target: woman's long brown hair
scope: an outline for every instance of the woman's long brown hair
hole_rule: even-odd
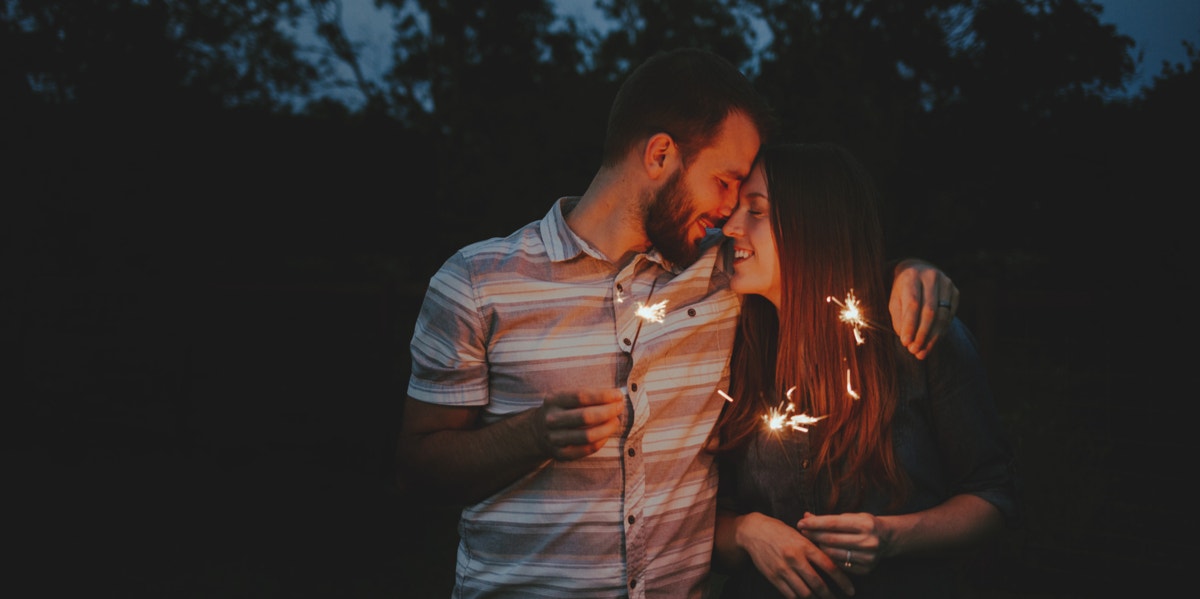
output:
[[[834,144],[786,144],[764,147],[756,161],[764,166],[774,235],[779,254],[783,284],[780,312],[762,296],[750,295],[744,300],[731,362],[731,398],[719,420],[710,446],[718,453],[741,448],[764,423],[762,415],[782,404],[790,387],[796,412],[824,418],[808,428],[813,436],[811,463],[827,499],[826,509],[852,509],[861,505],[866,489],[881,491],[898,504],[908,486],[894,454],[891,424],[897,400],[896,342],[888,314],[890,273],[885,273],[884,242],[876,189],[868,173],[850,152]],[[827,298],[844,302],[852,292],[866,317],[878,326],[864,328],[865,344],[857,344],[852,327],[838,319],[841,307]],[[860,398],[851,397],[850,387]]]

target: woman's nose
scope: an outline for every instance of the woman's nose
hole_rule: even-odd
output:
[[[736,212],[725,222],[722,228],[722,233],[728,237],[736,237],[742,235],[742,229],[740,225],[740,220]]]

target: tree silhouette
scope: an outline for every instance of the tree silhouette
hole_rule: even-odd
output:
[[[29,538],[59,554],[58,538],[132,538],[134,547],[161,547],[178,540],[175,527],[156,536],[134,530],[146,502],[121,497],[110,473],[152,498],[163,475],[192,502],[170,515],[206,512],[195,490],[221,489],[224,472],[239,471],[292,507],[279,532],[324,511],[355,514],[366,525],[338,530],[384,530],[374,546],[324,531],[322,547],[336,547],[338,556],[298,541],[278,558],[282,574],[247,582],[239,575],[280,546],[228,542],[259,528],[240,512],[185,532],[208,538],[178,554],[146,551],[134,559],[85,544],[79,579],[165,589],[197,583],[193,564],[229,577],[210,586],[282,589],[287,594],[346,594],[345,579],[383,584],[402,580],[404,591],[432,597],[448,593],[436,576],[453,577],[453,533],[376,497],[363,498],[373,483],[330,483],[296,460],[298,445],[365,469],[391,470],[386,433],[395,427],[409,330],[430,274],[456,248],[540,218],[558,197],[583,192],[599,161],[607,112],[617,85],[632,67],[654,53],[677,46],[705,47],[723,54],[747,71],[783,119],[785,138],[836,141],[852,147],[882,184],[893,255],[919,255],[941,265],[964,288],[963,306],[995,306],[978,331],[989,340],[1006,413],[1020,432],[1034,521],[985,585],[1039,596],[1097,596],[1116,588],[1120,572],[1151,572],[1162,581],[1190,566],[1178,529],[1122,526],[1146,515],[1186,523],[1187,510],[1146,492],[1180,479],[1176,460],[1188,423],[1176,394],[1146,388],[1146,382],[1178,378],[1186,352],[1140,351],[1168,346],[1128,307],[1189,289],[1190,219],[1182,217],[1198,158],[1200,75],[1196,49],[1188,46],[1189,61],[1166,66],[1145,93],[1124,100],[1117,95],[1134,71],[1131,39],[1099,21],[1100,6],[1087,0],[596,0],[613,26],[602,30],[556,18],[548,0],[376,0],[395,29],[394,70],[369,82],[357,66],[363,49],[346,35],[334,0],[9,0],[0,4],[0,127],[5,201],[0,203],[0,345],[17,375],[5,379],[14,467],[34,477],[9,486],[39,508],[46,488],[63,504],[52,518],[31,521]],[[305,102],[339,64],[348,66],[367,101],[361,108],[329,98]],[[325,586],[289,591],[300,559],[320,561],[310,572],[347,574]],[[279,453],[305,480],[290,480],[255,454],[271,455],[283,420],[291,445]],[[299,27],[314,27],[317,56],[293,34]],[[40,589],[68,569],[55,562],[36,578]],[[1142,579],[1129,596],[1154,596]],[[151,476],[127,464],[154,463]]]
[[[184,102],[195,105],[271,107],[284,93],[304,93],[317,72],[295,56],[296,43],[277,26],[296,19],[301,12],[292,0],[270,0],[248,4],[208,0],[193,0],[130,2],[115,0],[15,0],[6,4],[2,30],[8,55],[20,62],[15,74],[6,76],[3,93],[16,99],[35,97],[50,104],[92,105],[134,111],[169,110]]]
[[[588,154],[597,154],[606,97],[596,97],[596,86],[578,69],[583,57],[573,29],[555,29],[555,15],[545,0],[523,0],[501,4],[482,0],[446,2],[429,0],[415,3],[424,13],[422,18],[409,14],[400,22],[393,70],[389,77],[396,90],[392,97],[398,116],[429,137],[427,150],[437,157],[430,202],[438,218],[456,224],[444,237],[448,246],[460,245],[465,240],[498,234],[540,216],[557,194],[580,192],[586,183]]]

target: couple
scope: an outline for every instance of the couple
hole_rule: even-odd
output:
[[[862,255],[826,255],[821,271],[828,280],[809,279],[788,244],[806,243],[795,223],[760,209],[767,204],[783,212],[796,187],[773,188],[775,169],[808,169],[797,158],[760,149],[773,125],[772,113],[744,76],[726,60],[705,51],[685,49],[659,54],[635,70],[621,87],[611,109],[601,167],[582,197],[561,198],[543,218],[508,236],[472,244],[453,254],[432,279],[413,333],[412,371],[399,442],[399,454],[408,486],[463,505],[454,597],[702,597],[708,591],[710,563],[733,568],[729,591],[757,565],[785,597],[793,587],[831,598],[895,555],[964,543],[999,526],[1010,497],[991,503],[1009,474],[980,471],[1007,460],[1006,447],[987,445],[970,431],[937,431],[931,440],[913,440],[896,415],[908,414],[912,396],[941,392],[941,380],[924,376],[928,388],[909,389],[905,368],[922,370],[970,339],[952,317],[958,291],[940,271],[918,260],[897,267],[889,304],[883,284],[844,274],[832,261],[853,258],[863,272],[883,277],[883,258],[876,238],[870,247],[838,246]],[[807,359],[800,340],[773,341],[793,334],[814,345],[826,342],[803,329],[770,331],[765,338],[747,325],[776,316],[755,297],[779,295],[777,305],[788,312],[844,292],[834,284],[851,286],[876,320],[888,312],[903,344],[881,331],[869,331],[867,344],[839,358],[839,390],[849,383],[863,390],[862,403],[826,416],[813,428],[811,471],[770,473],[753,461],[757,433],[748,425],[781,385],[798,385],[797,403],[814,412],[836,401],[818,396],[829,377],[797,381],[812,374],[783,361]],[[859,514],[782,521],[793,537],[750,516],[777,517],[752,481],[777,476],[782,480],[807,476],[814,488],[787,500],[816,515],[846,505],[860,506]],[[878,497],[912,482],[908,506],[935,496],[950,505],[935,530],[899,517],[866,515]],[[915,475],[906,474],[912,450],[922,459],[944,459]],[[939,458],[943,437],[969,445]],[[728,471],[718,516],[718,462]],[[776,354],[782,362],[753,364],[746,357]],[[806,224],[827,234],[846,223]],[[793,328],[799,315],[775,320]],[[843,351],[842,343],[829,339],[829,351]],[[975,365],[978,357],[970,353],[957,359]]]

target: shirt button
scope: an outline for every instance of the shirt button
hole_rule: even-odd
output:
[[[633,392],[637,392],[638,391],[638,387],[637,383],[632,383],[630,387]]]
[[[636,588],[637,584],[637,580],[631,580],[629,584],[630,588],[632,589]]]
[[[636,519],[634,516],[630,515],[627,519],[628,523],[632,525],[635,521]]]
[[[627,454],[631,457],[635,456],[636,452],[634,448],[630,448],[627,450]]]
[[[631,345],[631,343],[630,339],[626,338],[623,339],[623,344],[627,346]]]
[[[697,314],[694,308],[689,308],[687,312],[688,316],[693,317]]]

